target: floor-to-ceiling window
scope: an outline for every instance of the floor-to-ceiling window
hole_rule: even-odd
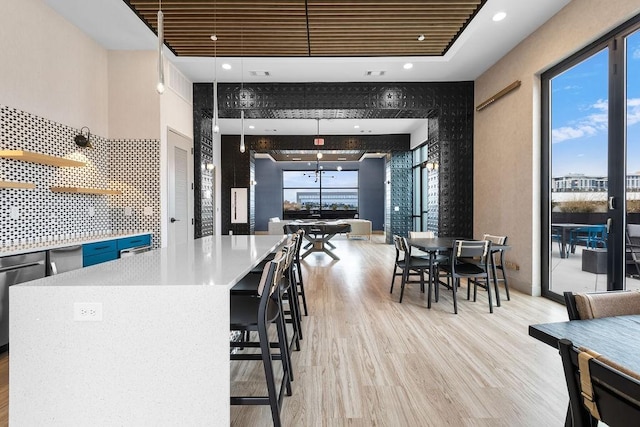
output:
[[[637,29],[639,19],[636,19],[543,74],[543,237],[543,295],[559,299],[564,291],[599,291],[639,287],[640,282],[631,276],[626,260],[629,252],[627,223],[638,223],[633,214],[640,202],[640,186],[636,187],[640,173],[640,39]]]

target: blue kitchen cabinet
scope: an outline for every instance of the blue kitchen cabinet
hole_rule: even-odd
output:
[[[120,251],[132,248],[151,245],[151,234],[142,235],[108,240],[86,244],[83,245],[83,267],[85,267],[117,259],[119,258]]]

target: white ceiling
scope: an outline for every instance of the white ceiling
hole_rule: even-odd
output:
[[[408,82],[471,81],[475,79],[567,4],[571,0],[488,0],[444,57],[375,57],[339,58],[218,58],[215,63],[213,58],[176,57],[166,49],[166,57],[192,82],[212,82],[215,64],[219,67],[226,62],[232,66],[231,70],[217,69],[218,82],[243,82],[247,83],[268,82]],[[112,50],[157,50],[157,37],[131,10],[122,0],[42,0],[105,48]],[[321,121],[320,128],[322,134],[371,134],[410,133],[425,124],[425,120],[407,119],[359,120],[334,119]],[[315,120],[261,120],[246,121],[245,126],[253,124],[256,129],[245,129],[246,134],[283,134],[314,135],[318,126]],[[240,133],[239,120],[221,120],[220,125],[223,133]],[[507,18],[500,22],[492,22],[492,16],[499,11],[507,12]],[[385,71],[384,77],[365,77],[366,71]],[[270,71],[270,77],[250,76],[249,71]],[[403,65],[408,62],[415,64],[411,70],[404,70]],[[353,129],[357,123],[361,129]]]

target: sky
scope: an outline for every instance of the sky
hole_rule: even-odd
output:
[[[572,173],[600,176],[607,176],[608,66],[608,51],[605,49],[553,79],[551,84],[552,96],[551,120],[552,132],[552,175],[556,177]],[[640,172],[640,31],[631,35],[627,41],[627,173]]]

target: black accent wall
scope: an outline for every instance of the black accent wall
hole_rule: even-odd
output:
[[[438,233],[442,236],[473,236],[473,82],[447,82],[443,83],[372,83],[218,84],[219,117],[224,118],[239,118],[241,109],[245,110],[245,117],[250,118],[431,118],[428,130],[429,152],[439,164],[438,175]],[[247,151],[243,154],[239,152],[239,135],[223,135],[221,139],[222,165],[221,176],[222,196],[222,233],[247,234],[255,231],[255,187],[249,184],[255,179],[255,151],[262,152],[272,149],[309,149],[306,139],[295,136],[245,136]],[[385,229],[389,244],[392,234],[406,235],[412,228],[412,156],[409,148],[410,135],[351,135],[345,136],[325,136],[325,150],[337,149],[388,152],[385,168],[388,182],[385,197]],[[194,87],[194,131],[196,196],[202,192],[202,163],[206,156],[206,129],[211,127],[212,105],[212,83],[196,83]],[[250,188],[249,224],[232,224],[230,220],[230,194],[233,187]],[[196,212],[201,207],[196,202]]]

